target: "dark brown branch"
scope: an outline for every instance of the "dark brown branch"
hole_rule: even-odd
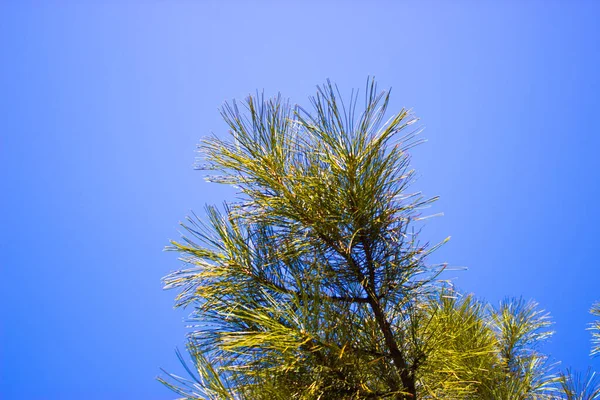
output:
[[[332,295],[320,294],[318,298],[307,294],[306,295],[302,294],[295,290],[291,289],[267,279],[254,274],[252,274],[252,277],[261,283],[272,287],[276,290],[281,292],[287,294],[300,298],[303,296],[305,296],[312,300],[317,300],[315,299],[321,298],[332,301],[340,302],[369,304],[368,298],[364,297],[350,296],[336,296]]]
[[[416,388],[414,376],[411,373],[405,358],[397,343],[392,331],[391,325],[387,319],[376,292],[375,268],[369,243],[362,236],[361,241],[365,257],[366,265],[368,276],[368,280],[363,282],[363,287],[366,292],[377,323],[382,331],[386,345],[388,348],[393,361],[399,371],[401,380],[405,390],[407,391],[411,399],[416,399]],[[399,396],[400,399],[405,396]]]
[[[384,337],[385,344],[388,348],[391,357],[400,375],[403,387],[408,393],[409,399],[416,400],[416,386],[414,377],[411,373],[406,360],[396,341],[392,332],[391,326],[385,315],[376,293],[375,280],[375,269],[369,247],[367,246],[363,235],[361,235],[362,239],[363,249],[365,253],[367,272],[369,276],[368,280],[363,273],[359,265],[350,254],[341,248],[331,239],[317,230],[314,231],[322,241],[345,259],[351,269],[356,273],[367,296],[367,301],[373,311],[377,323]],[[399,387],[392,387],[392,392],[399,392]],[[311,221],[304,221],[310,226],[314,226]],[[404,395],[398,395],[398,399],[403,399]]]

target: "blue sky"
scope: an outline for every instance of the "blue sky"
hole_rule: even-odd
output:
[[[140,2],[50,2],[0,1],[0,74],[1,260],[0,397],[8,399],[169,399],[175,397],[154,380],[160,368],[181,372],[173,349],[183,343],[185,313],[172,310],[173,292],[162,292],[160,278],[179,266],[174,254],[161,252],[168,239],[178,237],[177,225],[190,211],[231,198],[231,191],[205,183],[200,172],[193,171],[195,145],[203,135],[226,132],[217,110],[223,102],[264,88],[266,95],[278,92],[300,104],[328,77],[344,91],[364,87],[367,75],[376,76],[381,87],[393,87],[392,110],[408,106],[420,117],[428,143],[415,150],[413,159],[420,176],[415,188],[442,198],[432,210],[446,215],[429,221],[423,236],[433,242],[451,234],[452,240],[436,257],[470,270],[452,273],[458,286],[494,303],[509,295],[535,299],[554,316],[556,334],[545,349],[564,366],[600,368],[600,362],[589,359],[588,309],[600,296],[596,248],[600,233],[600,216],[596,204],[600,189],[599,135],[600,3],[591,1],[459,2],[316,2],[152,1]]]

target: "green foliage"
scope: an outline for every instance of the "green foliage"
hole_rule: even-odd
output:
[[[600,354],[600,319],[596,319],[589,328],[592,334],[592,348],[591,355],[596,356]],[[590,313],[596,317],[600,317],[600,302],[594,304],[590,311]]]
[[[239,200],[220,209],[208,206],[206,223],[194,215],[183,224],[186,234],[169,248],[180,253],[185,267],[165,277],[165,288],[179,288],[176,307],[193,307],[188,348],[195,368],[186,367],[191,381],[171,374],[160,381],[187,399],[531,399],[558,398],[558,388],[575,387],[568,379],[554,376],[545,356],[539,353],[537,345],[550,335],[548,316],[534,304],[512,299],[495,308],[457,291],[439,279],[445,266],[428,264],[427,257],[440,246],[420,243],[418,236],[422,210],[436,199],[409,192],[414,175],[407,150],[419,143],[412,125],[418,120],[406,109],[385,121],[390,92],[378,92],[373,80],[367,86],[364,111],[357,113],[358,96],[352,95],[347,105],[340,100],[337,88],[330,84],[320,87],[309,111],[276,98],[248,97],[241,110],[235,102],[224,106],[222,114],[230,129],[229,140],[213,137],[203,140],[199,147],[207,163],[199,168],[210,172],[208,181],[235,186],[239,191]]]
[[[569,371],[564,375],[562,376],[560,381],[562,390],[564,394],[564,399],[569,400],[592,400],[600,398],[600,380],[594,371],[593,372],[590,368],[585,375],[575,372]]]

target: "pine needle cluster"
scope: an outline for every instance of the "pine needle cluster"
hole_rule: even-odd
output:
[[[379,92],[373,79],[369,81],[359,113],[359,96],[354,91],[346,105],[332,83],[319,87],[308,110],[288,103],[280,97],[268,99],[251,95],[241,106],[234,102],[223,107],[222,114],[230,129],[229,138],[207,137],[199,146],[208,181],[237,187],[239,199],[220,208],[208,206],[205,221],[193,214],[183,225],[186,234],[169,248],[180,253],[185,267],[165,277],[165,288],[177,288],[176,306],[192,308],[188,350],[192,365],[178,352],[190,378],[168,374],[159,380],[186,399],[307,399],[514,399],[597,398],[597,389],[582,388],[573,375],[557,376],[547,357],[539,352],[539,344],[551,335],[549,317],[533,303],[514,298],[494,307],[458,292],[440,278],[446,265],[430,264],[427,258],[444,242],[433,245],[419,241],[419,230],[424,208],[436,200],[410,191],[414,177],[409,150],[418,143],[414,114],[404,109],[387,119],[390,91]],[[592,393],[591,397],[563,397],[563,393]],[[600,348],[596,324],[594,353]]]

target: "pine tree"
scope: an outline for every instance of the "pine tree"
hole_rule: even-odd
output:
[[[346,105],[335,86],[327,82],[311,100],[311,110],[292,106],[280,97],[269,99],[251,95],[241,107],[234,102],[223,107],[222,114],[230,129],[230,138],[208,137],[199,146],[209,181],[234,186],[240,191],[237,201],[219,208],[206,207],[207,223],[193,215],[182,225],[187,234],[170,248],[179,252],[186,267],[165,277],[166,288],[179,288],[176,305],[192,307],[193,329],[189,336],[188,349],[194,367],[187,367],[190,379],[169,375],[160,381],[187,399],[528,399],[559,398],[560,382],[568,387],[568,378],[555,376],[546,356],[538,352],[537,345],[550,335],[548,315],[523,299],[509,300],[494,308],[456,290],[440,276],[446,266],[428,263],[428,258],[442,243],[432,246],[419,240],[423,209],[436,200],[409,191],[414,175],[408,150],[419,143],[413,114],[405,109],[385,120],[391,92],[379,92],[373,79],[367,85],[362,111],[358,111],[359,96],[353,93]]]

